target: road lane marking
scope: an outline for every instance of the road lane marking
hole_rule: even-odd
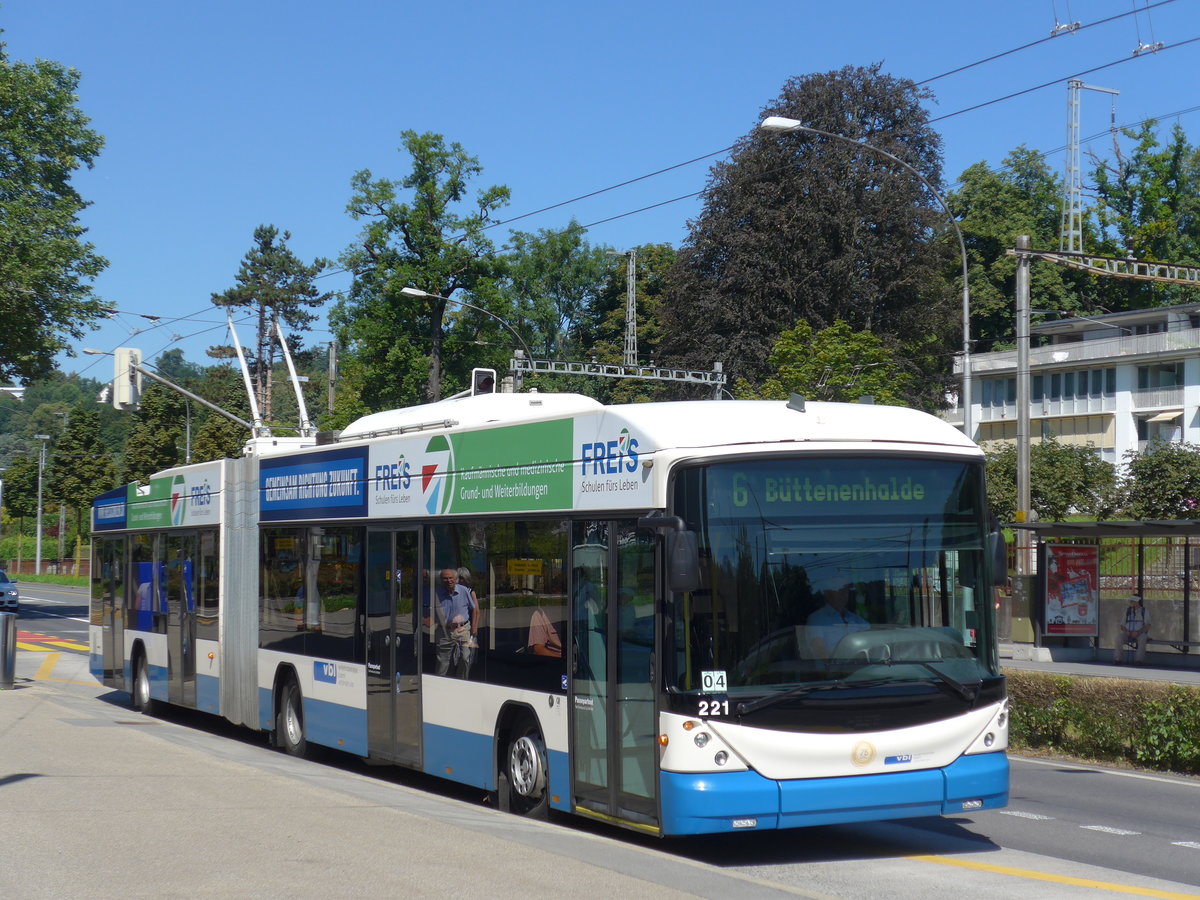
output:
[[[1015,810],[999,810],[1000,814],[1028,819],[1037,820],[1052,821],[1053,817],[1034,813]]]
[[[1111,826],[1080,826],[1080,828],[1084,828],[1091,832],[1103,832],[1106,834],[1141,834],[1141,832],[1128,832],[1123,828],[1115,828]]]
[[[1182,893],[1172,892],[1115,883],[995,865],[967,860],[934,856],[913,856],[908,858],[912,860],[981,871],[1058,884],[1076,886],[1130,895],[1158,898],[1165,900],[1200,900],[1200,894]]]
[[[1010,763],[1021,763],[1044,766],[1103,775],[1107,775],[1165,783],[1177,787],[1200,788],[1200,780],[1192,779],[1173,778],[1093,766],[1072,764],[1067,762],[1010,756]]]
[[[1190,841],[1181,841],[1179,842],[1172,842],[1173,845],[1187,848],[1200,850],[1200,842]]]

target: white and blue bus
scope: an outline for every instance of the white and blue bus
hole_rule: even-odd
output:
[[[928,415],[895,407],[796,402],[706,401],[605,406],[580,395],[530,392],[471,396],[369,416],[322,440],[258,439],[243,457],[173,469],[95,500],[90,662],[95,675],[146,711],[162,702],[203,710],[271,734],[274,744],[296,755],[317,744],[483,788],[504,808],[532,816],[559,809],[664,836],[938,815],[1004,806],[1008,791],[1006,687],[999,668],[992,598],[998,535],[989,529],[981,451],[953,428]],[[449,569],[472,594],[475,635],[456,645],[438,611],[440,580]]]

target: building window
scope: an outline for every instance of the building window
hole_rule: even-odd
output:
[[[1178,386],[1182,384],[1182,363],[1171,363],[1143,366],[1138,367],[1137,373],[1138,381],[1138,389],[1142,390]]]

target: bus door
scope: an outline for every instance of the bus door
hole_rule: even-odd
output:
[[[580,808],[640,824],[657,827],[657,771],[658,755],[654,684],[655,660],[655,541],[652,533],[638,531],[633,521],[575,523],[573,546],[572,741],[573,779],[576,803]]]
[[[415,529],[398,530],[369,530],[367,534],[367,560],[364,631],[366,636],[368,747],[371,756],[418,767],[421,761],[420,674],[418,655],[420,630],[419,577],[419,532]]]
[[[100,565],[99,577],[93,576],[100,606],[100,623],[102,631],[103,683],[118,688],[124,688],[124,644],[125,588],[125,538],[119,537],[101,540],[94,560]]]
[[[196,556],[196,534],[168,534],[163,537],[164,552],[161,573],[167,609],[168,658],[168,695],[171,703],[189,707],[196,707],[195,610],[193,567]]]

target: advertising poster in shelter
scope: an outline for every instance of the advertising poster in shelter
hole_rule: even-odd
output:
[[[1051,636],[1098,636],[1098,622],[1099,547],[1093,545],[1047,544],[1045,575],[1045,594],[1046,601],[1044,634]]]

